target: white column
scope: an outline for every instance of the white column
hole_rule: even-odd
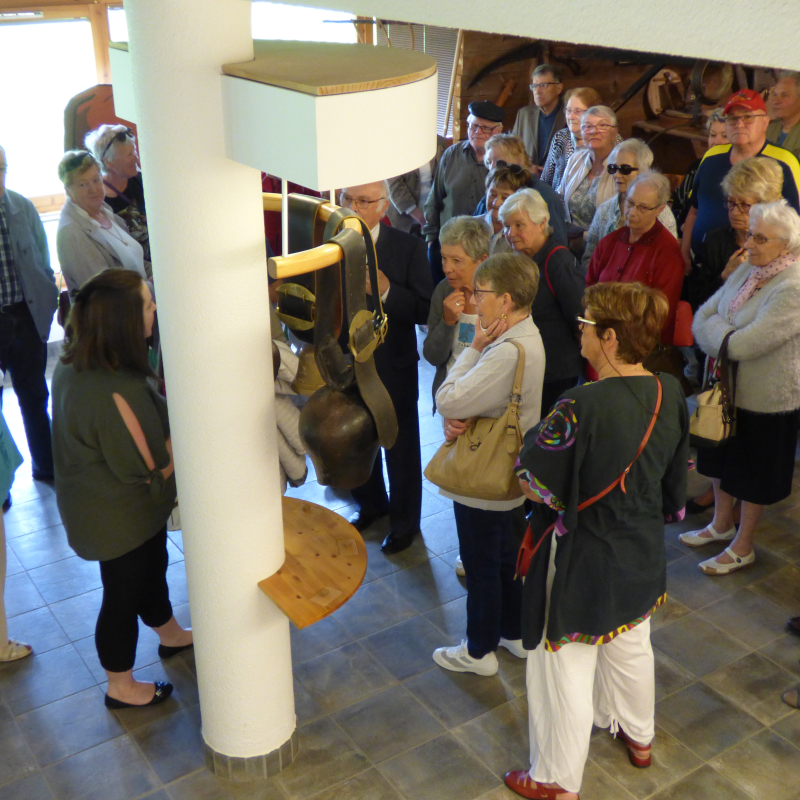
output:
[[[290,739],[295,726],[288,619],[257,587],[258,581],[274,573],[284,560],[273,391],[265,245],[259,172],[225,159],[220,81],[222,64],[253,58],[249,0],[125,0],[134,91],[174,448],[205,742],[218,754],[247,758],[272,752]],[[284,119],[276,127],[276,148],[287,131]]]

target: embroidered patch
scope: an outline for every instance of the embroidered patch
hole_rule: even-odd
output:
[[[575,401],[571,399],[560,399],[540,425],[536,445],[545,450],[554,451],[567,449],[575,442],[577,430],[577,418],[572,407]]]

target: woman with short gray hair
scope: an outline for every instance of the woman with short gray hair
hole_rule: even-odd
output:
[[[597,209],[586,237],[586,245],[581,261],[584,272],[588,269],[589,262],[597,244],[603,237],[625,224],[624,201],[628,186],[638,175],[650,170],[653,162],[653,151],[641,140],[636,138],[623,141],[613,149],[608,159],[607,172],[613,178],[617,191],[617,195],[602,203]],[[677,230],[675,220],[669,206],[665,204],[664,209],[657,219],[677,238]]]

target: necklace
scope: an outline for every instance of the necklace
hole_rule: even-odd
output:
[[[101,228],[124,245],[126,248],[130,245],[122,237],[117,231],[112,221],[108,219],[108,217],[104,215],[104,219],[108,221],[109,225],[107,228],[102,222],[98,222]]]

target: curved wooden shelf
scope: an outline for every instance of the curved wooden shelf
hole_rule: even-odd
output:
[[[259,582],[259,586],[284,612],[298,628],[304,628],[328,616],[345,603],[355,592],[362,582],[367,566],[366,548],[360,533],[341,516],[319,505],[294,498],[282,497],[286,558],[280,569],[273,575]]]

